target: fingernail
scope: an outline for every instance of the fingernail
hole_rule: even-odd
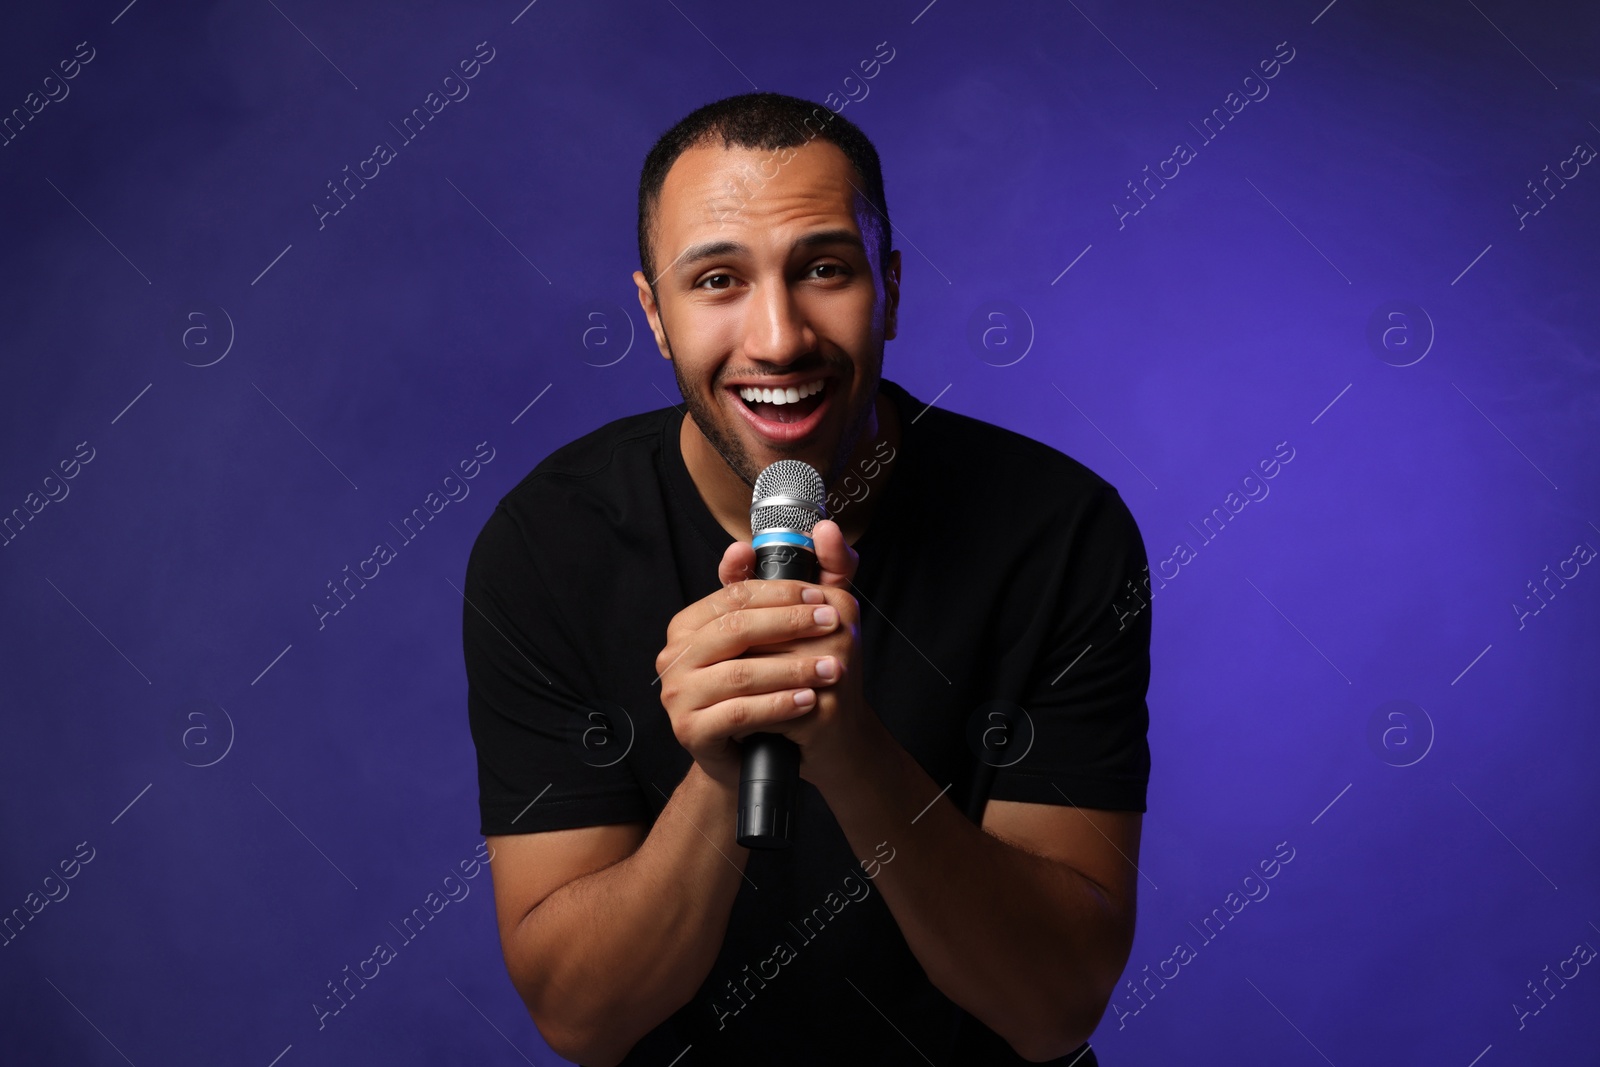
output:
[[[815,609],[813,614],[815,622],[819,625],[826,626],[831,626],[835,620],[835,610],[830,606],[823,606]]]
[[[797,706],[809,706],[814,703],[816,696],[815,692],[809,688],[798,692],[794,696],[794,701]]]
[[[830,657],[826,657],[818,661],[816,668],[817,673],[820,678],[826,681],[831,681],[836,677],[837,671],[837,665],[835,660]]]
[[[802,600],[806,603],[819,604],[825,602],[825,596],[821,590],[813,586],[808,586],[802,590]]]

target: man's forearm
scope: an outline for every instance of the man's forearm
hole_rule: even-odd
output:
[[[705,979],[720,949],[748,855],[736,842],[736,792],[724,788],[693,764],[640,847],[628,858],[564,885],[527,914],[516,931],[517,986],[547,1041],[561,1054],[600,1067],[618,1062],[641,1037],[688,1001]]]
[[[1031,1059],[1061,1054],[1088,1037],[1125,962],[1112,905],[1091,880],[1061,864],[1010,845],[966,819],[910,754],[890,737],[884,750],[891,757],[818,785],[857,856],[870,856],[879,841],[894,848],[894,863],[884,865],[875,881],[913,953],[937,988]]]

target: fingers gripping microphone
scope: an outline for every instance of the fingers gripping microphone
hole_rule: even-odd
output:
[[[787,579],[817,582],[819,567],[811,534],[815,523],[826,515],[824,482],[816,470],[800,460],[779,460],[766,467],[755,481],[751,513],[752,544],[755,552],[755,577],[762,579]],[[799,746],[782,734],[754,733],[744,738],[736,842],[751,849],[779,849],[791,846],[791,815],[799,804]]]

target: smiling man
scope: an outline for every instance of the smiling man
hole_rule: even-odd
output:
[[[553,452],[497,504],[468,560],[463,617],[469,716],[478,759],[481,832],[489,839],[502,950],[512,981],[552,1050],[580,1064],[945,1064],[1098,1063],[1087,1045],[1126,963],[1133,938],[1140,830],[1148,780],[1149,580],[1142,538],[1115,488],[1069,456],[1018,433],[924,404],[881,374],[886,340],[894,339],[901,281],[876,150],[856,126],[814,103],[756,92],[703,106],[665,133],[646,157],[639,189],[640,303],[686,403],[615,420]],[[820,581],[750,581],[750,487],[764,466],[787,457],[817,468],[835,503],[815,531]],[[749,851],[735,843],[741,739],[753,732],[784,733],[800,747],[802,788],[790,849]]]

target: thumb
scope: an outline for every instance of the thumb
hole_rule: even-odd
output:
[[[719,580],[723,586],[755,577],[755,552],[748,541],[735,541],[729,544],[719,565]]]
[[[856,574],[859,556],[847,542],[837,524],[832,520],[823,519],[817,522],[811,532],[819,564],[819,578],[817,584],[843,588],[847,586]]]

